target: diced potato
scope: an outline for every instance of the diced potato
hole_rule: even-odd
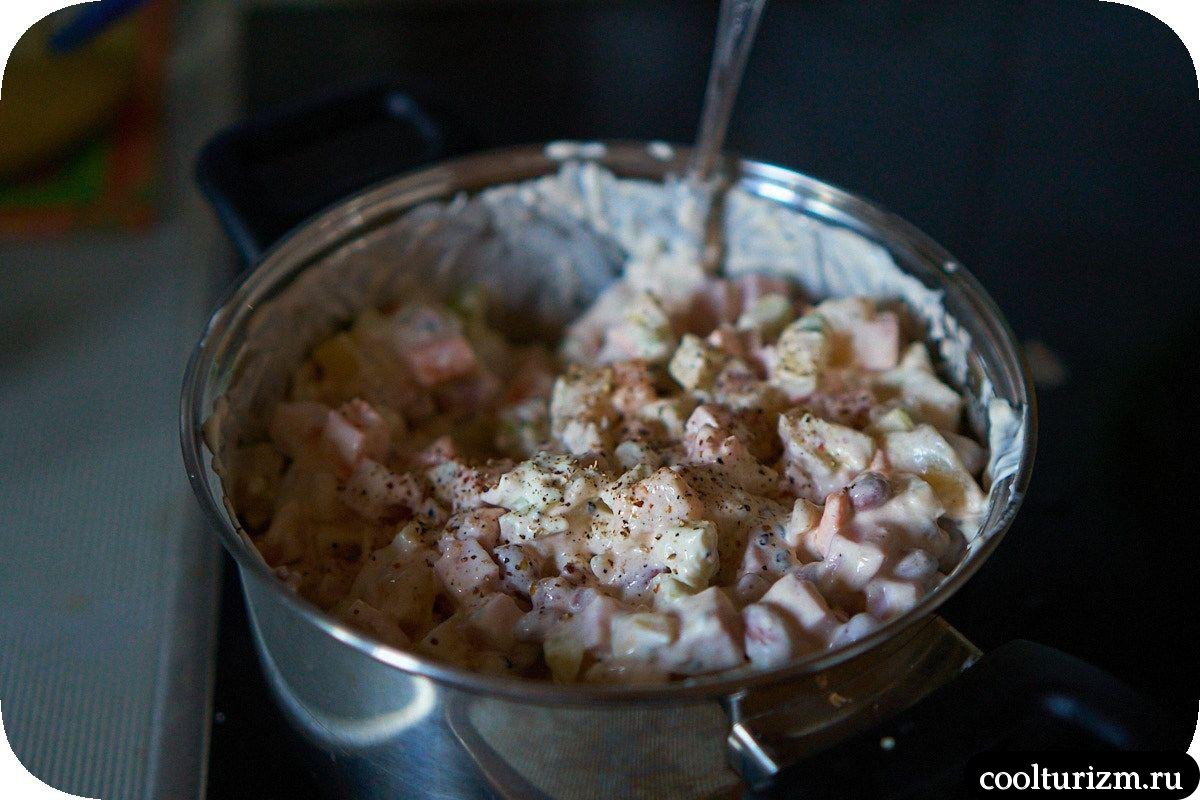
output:
[[[667,438],[671,440],[677,440],[683,436],[685,424],[697,405],[697,400],[684,394],[678,397],[654,400],[640,407],[637,411],[638,418],[645,421],[656,423],[661,426]]]
[[[653,594],[655,607],[659,609],[669,609],[685,598],[691,597],[696,592],[673,575],[664,573],[656,577],[651,581],[650,590]]]
[[[798,495],[819,503],[830,493],[848,485],[855,475],[869,467],[875,452],[875,444],[871,437],[854,429],[826,421],[802,410],[792,410],[781,416],[778,425],[779,435],[784,447],[785,471]]]
[[[425,476],[432,485],[436,498],[456,512],[474,508],[485,502],[484,495],[496,485],[502,475],[502,466],[498,464],[473,466],[456,459],[449,459],[426,470]]]
[[[895,469],[918,475],[931,486],[950,517],[960,521],[974,518],[982,511],[985,497],[956,451],[936,429],[925,423],[911,430],[885,434],[883,445],[888,460]]]
[[[957,428],[963,407],[963,400],[956,391],[939,380],[935,373],[926,348],[922,342],[916,342],[908,348],[897,367],[884,373],[877,378],[877,388],[881,390],[885,399],[889,396],[898,398],[916,421],[925,422],[943,430],[953,430]]]
[[[604,362],[640,359],[652,364],[665,362],[674,348],[676,340],[669,318],[657,298],[647,292],[638,292],[624,309],[619,322],[607,329],[605,344],[599,359]]]
[[[311,358],[321,371],[321,378],[324,383],[345,387],[353,387],[360,371],[360,358],[354,341],[349,333],[343,332],[332,337],[314,348]]]
[[[709,346],[701,338],[685,333],[668,366],[668,372],[680,385],[689,391],[706,392],[713,390],[715,380],[726,360],[726,356],[718,350]]]
[[[276,500],[284,467],[284,457],[272,443],[262,442],[239,449],[236,454],[232,494],[234,503],[244,524],[251,530],[258,530],[269,523],[275,510]]]
[[[543,652],[546,663],[550,669],[553,679],[558,682],[570,682],[574,681],[579,672],[585,651],[580,641],[569,631],[556,631],[548,635],[543,643]]]
[[[902,406],[889,409],[872,422],[869,429],[874,433],[881,434],[897,431],[911,431],[916,424],[911,415]]]
[[[820,521],[822,514],[822,507],[804,498],[798,498],[795,502],[785,532],[785,540],[789,546],[794,548],[800,546],[808,533],[816,528]]]
[[[447,590],[451,595],[464,602],[493,590],[499,581],[500,569],[488,552],[475,539],[453,540],[444,550],[442,556],[435,562],[435,568]]]
[[[592,468],[581,465],[577,460],[565,455],[542,453],[532,459],[522,462],[501,476],[496,487],[481,494],[481,501],[520,513],[533,512],[562,515],[586,503],[597,495],[605,481],[602,475]]]
[[[339,618],[348,625],[386,644],[399,648],[406,648],[412,643],[394,618],[360,600],[354,600]]]
[[[663,648],[669,646],[676,636],[677,622],[674,618],[666,614],[657,612],[643,612],[614,617],[612,624],[612,653],[615,658],[649,661]]]
[[[619,416],[611,404],[614,386],[612,368],[585,368],[576,366],[569,369],[554,382],[549,406],[550,432],[570,453],[580,456],[602,450],[616,425]]]
[[[427,549],[413,544],[399,536],[391,544],[372,553],[350,587],[348,598],[361,600],[394,619],[410,633],[426,630],[432,621],[433,601],[441,587],[437,576],[429,565],[433,560],[433,553]]]
[[[793,315],[791,300],[786,295],[778,293],[769,293],[755,299],[752,305],[744,311],[738,319],[736,327],[740,330],[758,330],[765,340],[770,340],[779,335]]]
[[[600,497],[627,529],[635,534],[647,531],[655,532],[671,526],[687,525],[702,519],[704,512],[704,504],[679,473],[669,468],[661,468],[647,475],[648,470],[639,465],[601,492]]]
[[[652,552],[655,560],[665,566],[676,579],[694,589],[704,589],[718,568],[717,533],[714,524],[706,519],[684,525],[656,528]]]
[[[501,540],[507,543],[522,543],[541,537],[561,534],[569,530],[570,525],[567,517],[545,514],[536,509],[524,512],[508,512],[499,517],[499,535]]]
[[[735,667],[745,663],[742,619],[723,588],[714,586],[690,597],[680,599],[671,607],[679,620],[679,637],[662,656],[662,663],[672,672],[685,675],[702,674]]]
[[[614,450],[614,455],[620,465],[626,470],[640,464],[644,464],[652,468],[659,466],[660,460],[656,451],[646,443],[628,440],[620,443]]]
[[[788,325],[781,333],[775,347],[776,357],[770,373],[770,381],[791,397],[798,398],[808,396],[816,390],[821,374],[830,362],[831,352],[829,337],[825,321],[820,315],[810,314]]]
[[[495,547],[493,554],[503,573],[503,581],[505,586],[525,596],[529,596],[533,585],[538,579],[539,569],[538,558],[530,551],[518,544],[505,544]]]
[[[899,353],[899,320],[893,312],[877,310],[874,302],[864,297],[848,297],[825,300],[816,309],[823,316],[834,336],[833,362],[839,366],[852,364],[868,370],[886,370],[896,366]]]

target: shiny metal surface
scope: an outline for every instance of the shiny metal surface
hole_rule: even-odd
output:
[[[707,179],[720,158],[728,126],[749,53],[752,47],[766,0],[722,0],[718,21],[716,38],[697,138],[688,171],[689,180],[701,182]]]
[[[549,173],[559,165],[538,146],[473,155],[401,177],[361,193],[310,221],[277,245],[213,316],[190,364],[182,399],[182,445],[191,483],[223,543],[239,564],[262,658],[285,710],[316,750],[334,758],[326,766],[340,793],[351,787],[362,796],[420,796],[585,797],[601,789],[613,797],[719,797],[737,791],[737,776],[723,764],[730,711],[743,726],[734,743],[750,747],[756,728],[746,723],[756,692],[789,693],[788,682],[819,681],[827,670],[876,675],[861,687],[863,698],[877,695],[899,674],[850,662],[878,648],[894,664],[918,664],[929,658],[927,623],[932,612],[974,572],[998,544],[1022,500],[1032,464],[1035,420],[1032,391],[1011,333],[984,290],[944,250],[908,224],[839,189],[780,167],[748,161],[729,162],[728,174],[747,191],[853,229],[887,246],[903,269],[944,292],[946,306],[973,338],[968,395],[986,378],[1018,411],[1025,441],[1018,472],[997,485],[1000,499],[984,522],[986,539],[915,609],[849,646],[810,656],[773,671],[735,677],[709,676],[662,686],[562,685],[481,675],[373,643],[281,587],[226,507],[202,441],[201,425],[235,373],[251,312],[327,253],[389,222],[419,202]],[[639,143],[611,143],[595,159],[620,175],[656,179],[685,169],[687,149],[662,159]],[[929,682],[895,692],[895,704],[948,677],[970,657],[954,649],[951,634],[935,636],[950,644],[941,667],[928,670]],[[790,728],[809,737],[837,718],[832,712]],[[778,763],[771,757],[757,762],[755,780]]]
[[[932,617],[865,655],[812,676],[734,696],[726,704],[732,726],[728,739],[730,763],[751,787],[763,783],[782,768],[881,722],[950,680],[981,656],[981,652],[937,615]]]

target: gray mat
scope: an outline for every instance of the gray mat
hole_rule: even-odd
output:
[[[198,142],[232,112],[228,73],[234,60],[219,58],[228,12],[206,5],[187,8],[170,71],[166,141],[166,207],[162,222],[146,234],[94,234],[33,243],[0,243],[0,502],[5,521],[0,530],[0,691],[4,728],[18,757],[36,776],[58,788],[84,796],[110,798],[199,797],[203,790],[219,560],[215,539],[203,530],[180,463],[177,430],[178,395],[187,355],[213,297],[214,274],[228,270],[229,257],[208,214],[189,187],[191,160]]]

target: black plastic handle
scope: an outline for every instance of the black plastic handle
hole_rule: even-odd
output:
[[[1100,669],[1057,650],[1025,641],[1014,641],[986,655],[956,679],[888,722],[781,771],[769,784],[750,796],[760,798],[872,797],[880,799],[952,797],[958,794],[968,759],[980,753],[1002,750],[1164,750],[1179,746],[1172,739],[1158,702],[1142,695]]]
[[[458,126],[395,80],[387,79],[329,91],[254,117],[218,133],[201,149],[196,166],[196,181],[246,264],[253,263],[279,238],[318,211],[360,189],[407,170],[467,150],[471,143]]]

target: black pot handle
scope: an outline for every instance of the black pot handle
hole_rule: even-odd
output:
[[[952,796],[962,789],[968,761],[977,754],[998,751],[1028,751],[1165,750],[1179,747],[1171,739],[1161,706],[1094,666],[1052,648],[1025,641],[1013,641],[982,657],[960,676],[885,723],[780,771],[769,783],[748,796],[758,798],[806,798],[849,797],[895,798]]]
[[[283,235],[320,210],[362,188],[415,167],[467,150],[470,144],[459,127],[395,80],[385,79],[326,92],[259,115],[219,132],[203,146],[196,164],[196,181],[246,265],[250,264]]]

